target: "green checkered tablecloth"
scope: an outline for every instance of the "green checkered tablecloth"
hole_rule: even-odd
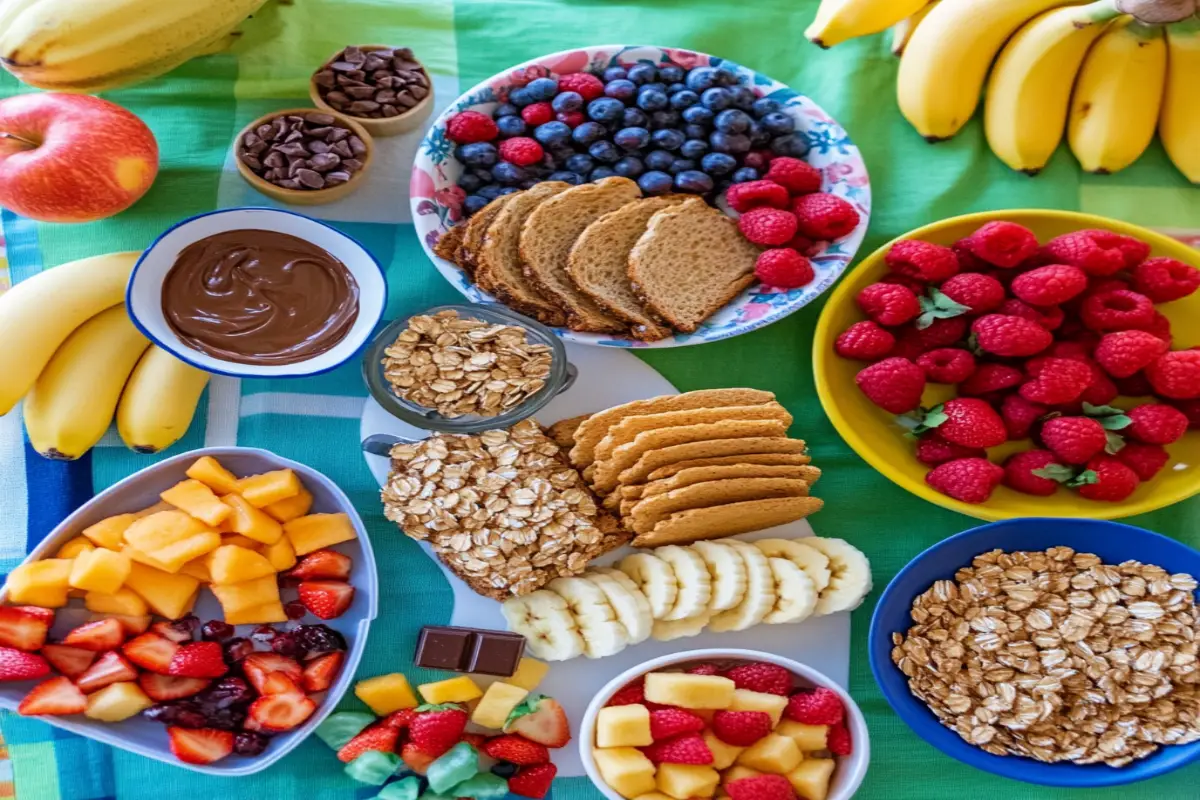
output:
[[[129,212],[104,222],[78,226],[44,225],[3,215],[7,257],[14,281],[80,256],[144,247],[164,228],[190,215],[221,207],[262,203],[231,169],[227,150],[237,129],[265,111],[305,103],[307,78],[316,64],[347,43],[410,45],[431,69],[441,102],[506,67],[541,54],[586,44],[645,42],[690,48],[732,58],[807,93],[842,123],[860,147],[873,179],[875,210],[865,252],[918,225],[965,212],[1018,207],[1050,207],[1089,211],[1200,238],[1200,193],[1174,172],[1157,143],[1136,165],[1114,177],[1083,176],[1065,148],[1036,180],[1014,174],[989,154],[977,122],[951,142],[928,147],[901,117],[893,100],[896,65],[884,37],[859,40],[823,53],[802,40],[817,0],[639,0],[297,0],[289,5],[267,4],[233,52],[193,61],[166,77],[107,95],[144,118],[160,140],[163,169],[151,193]],[[211,444],[239,444],[267,448],[323,471],[347,490],[365,520],[378,553],[382,597],[361,674],[411,669],[410,657],[419,625],[447,622],[450,592],[435,566],[383,519],[374,482],[358,451],[359,417],[365,392],[355,365],[303,381],[214,380],[189,435],[170,452]],[[702,347],[639,354],[681,389],[749,385],[776,392],[825,473],[819,489],[827,508],[812,521],[819,534],[850,539],[869,554],[880,589],[911,557],[941,538],[973,526],[974,521],[920,501],[884,479],[852,453],[824,418],[814,390],[808,355],[819,303],[766,330]],[[57,731],[35,720],[0,718],[19,800],[153,800],[176,797],[330,800],[376,793],[350,781],[326,748],[313,739],[263,774],[236,780],[199,776]],[[952,761],[918,739],[891,712],[870,677],[865,636],[877,591],[855,615],[850,688],[867,715],[872,735],[872,768],[858,796],[864,800],[957,800],[966,795],[1032,800],[1145,797],[1179,800],[1200,796],[1200,766],[1137,786],[1086,793],[1029,786],[996,778]],[[407,172],[415,141],[387,141],[370,187],[344,203],[311,209],[365,243],[388,269],[391,292],[387,318],[457,298],[424,257],[408,218]],[[11,569],[50,527],[45,466],[22,444],[19,414],[0,419],[0,573]],[[63,478],[62,492],[101,489],[152,461],[126,451],[113,436]],[[1200,499],[1131,522],[1195,543]],[[554,800],[600,798],[584,778],[558,781]],[[0,75],[0,97],[28,90]]]

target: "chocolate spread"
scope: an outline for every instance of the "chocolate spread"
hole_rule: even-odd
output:
[[[357,317],[359,286],[344,264],[328,252],[298,237],[264,230],[236,230],[210,236],[185,247],[165,277],[162,290],[162,310],[169,325],[184,343],[216,358],[242,364],[283,365],[303,361],[330,350],[346,337]]]

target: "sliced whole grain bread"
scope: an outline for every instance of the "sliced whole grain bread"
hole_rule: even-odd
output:
[[[689,333],[695,331],[702,322],[728,303],[754,280],[754,268],[760,249],[742,236],[734,220],[697,198],[679,205],[662,210],[652,216],[645,232],[630,251],[628,273],[634,294],[655,314],[676,329]]]
[[[458,252],[463,240],[468,223],[464,221],[451,227],[439,237],[433,248],[435,255],[452,263],[458,264]]]
[[[632,529],[639,535],[648,533],[662,520],[674,513],[686,510],[770,498],[808,496],[809,484],[802,480],[778,478],[735,478],[702,482],[643,498],[631,510]]]
[[[568,260],[572,246],[587,227],[602,216],[641,197],[641,191],[634,181],[621,177],[612,177],[569,189],[540,205],[525,222],[520,239],[520,254],[525,275],[542,295],[567,311],[567,326],[573,330],[595,332],[625,332],[629,327],[627,323],[607,312],[579,290],[568,273]]]
[[[476,279],[478,253],[483,243],[484,237],[488,228],[503,208],[523,192],[518,191],[495,199],[475,214],[467,221],[455,261],[471,278]],[[487,292],[492,289],[482,286]]]
[[[630,251],[645,231],[650,217],[659,211],[687,200],[687,195],[668,195],[637,200],[603,216],[587,227],[575,242],[568,259],[568,272],[578,289],[613,315],[630,323],[633,337],[645,341],[653,341],[669,337],[672,332],[643,305],[633,293],[628,276],[628,259]]]
[[[683,470],[704,467],[716,467],[730,465],[795,466],[801,466],[811,464],[810,456],[797,453],[760,453],[758,454],[742,454],[692,459],[678,462],[657,469],[648,476],[647,483],[668,478]]]
[[[553,197],[571,188],[569,183],[548,180],[515,195],[499,212],[488,227],[484,235],[482,245],[476,253],[476,282],[503,302],[516,310],[529,315],[548,325],[561,326],[566,320],[563,310],[541,294],[526,277],[522,269],[519,247],[522,228],[529,217],[539,206]]]
[[[763,404],[682,410],[626,417],[611,428],[606,436],[596,445],[594,457],[596,461],[606,460],[615,448],[631,441],[641,432],[685,425],[719,422],[728,419],[754,420],[763,419],[775,419],[790,427],[794,418],[780,403],[772,402]]]
[[[718,441],[690,442],[646,452],[633,466],[619,475],[620,485],[631,485],[645,483],[649,475],[659,469],[682,461],[747,454],[783,454],[804,455],[807,445],[803,440],[778,437],[755,436],[746,438],[724,439]]]
[[[682,544],[708,539],[713,539],[767,529],[805,518],[821,509],[824,501],[813,497],[781,497],[740,502],[675,512],[655,525],[652,531],[634,538],[633,545],[637,547],[655,547],[671,544]]]

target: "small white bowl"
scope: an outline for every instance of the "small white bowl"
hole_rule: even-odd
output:
[[[832,779],[827,800],[851,800],[866,775],[870,758],[869,735],[865,719],[857,705],[847,692],[825,675],[793,660],[765,652],[737,649],[708,649],[682,652],[652,659],[617,676],[594,697],[587,709],[580,728],[579,742],[580,754],[586,773],[600,792],[609,800],[626,800],[603,781],[592,755],[598,713],[616,692],[632,681],[651,672],[687,663],[707,661],[761,661],[781,666],[814,687],[821,686],[836,692],[845,706],[847,723],[853,744],[851,756],[836,757],[838,764]]]
[[[126,291],[126,307],[136,327],[151,341],[186,362],[209,373],[247,378],[284,378],[309,376],[332,370],[353,358],[364,347],[383,314],[387,299],[387,285],[384,269],[364,246],[349,236],[322,222],[291,211],[263,208],[236,208],[202,214],[180,222],[163,233],[143,254],[134,268]],[[359,286],[359,310],[357,318],[346,337],[330,350],[300,362],[282,365],[252,365],[216,358],[182,342],[169,325],[163,312],[161,293],[163,282],[181,252],[191,244],[216,234],[243,229],[266,230],[295,236],[329,252],[345,265]]]

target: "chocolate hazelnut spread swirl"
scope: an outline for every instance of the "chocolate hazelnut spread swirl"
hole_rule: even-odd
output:
[[[184,343],[216,358],[243,364],[262,365],[284,365],[303,361],[332,349],[348,334],[358,315],[359,286],[344,264],[328,252],[298,237],[264,230],[236,230],[210,236],[185,247],[164,279],[161,304],[168,324]]]

